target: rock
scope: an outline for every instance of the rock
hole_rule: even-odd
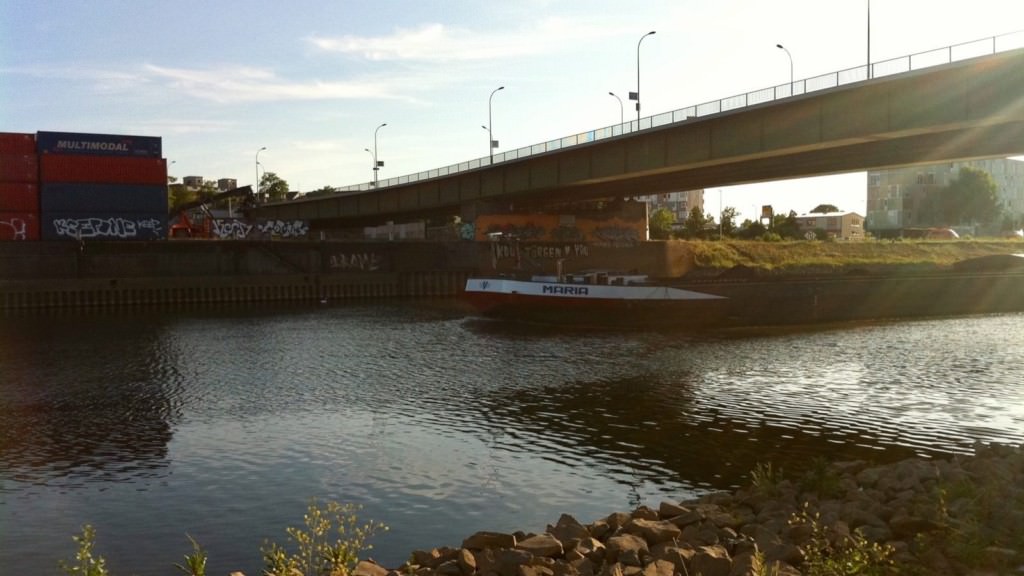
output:
[[[649,549],[645,540],[638,536],[630,534],[622,534],[611,538],[605,543],[606,549],[606,561],[610,563],[619,562],[621,557],[625,557],[629,559],[635,559],[638,564],[641,559],[649,554]]]
[[[358,562],[351,574],[353,576],[386,576],[388,572],[387,569],[371,561],[364,560]]]
[[[453,559],[441,563],[436,569],[436,573],[440,576],[461,576],[463,573],[462,569],[457,560]]]
[[[686,545],[679,545],[668,543],[664,543],[651,548],[650,550],[651,558],[657,561],[667,561],[674,565],[676,573],[685,574],[688,566],[691,564],[693,556],[697,553],[695,549]]]
[[[647,542],[648,546],[651,546],[678,538],[681,534],[680,528],[669,521],[661,520],[650,520],[634,518],[622,528],[625,533],[641,536]]]
[[[640,506],[629,516],[633,519],[641,519],[645,520],[656,521],[660,519],[660,515],[657,511],[653,510],[646,506]]]
[[[931,520],[917,516],[905,515],[899,515],[892,518],[889,523],[889,527],[895,537],[903,539],[910,539],[919,534],[930,532],[941,528],[941,525]]]
[[[675,567],[673,563],[663,560],[655,560],[642,569],[642,576],[673,576]]]
[[[503,533],[483,531],[474,534],[464,540],[461,547],[473,550],[479,550],[489,548],[513,548],[516,544],[516,539],[514,535]]]
[[[591,560],[595,564],[599,564],[603,563],[606,555],[606,545],[594,538],[584,538],[577,542],[572,551]]]
[[[477,568],[476,558],[470,550],[464,548],[459,550],[456,560],[461,572],[466,575],[473,574]]]
[[[587,538],[591,536],[587,528],[580,523],[573,517],[567,514],[562,514],[557,523],[553,526],[547,526],[547,532],[560,541],[564,545],[571,540]]]
[[[692,562],[692,573],[699,574],[703,576],[729,576],[732,568],[732,561],[727,552],[722,546],[705,546],[698,548]]]
[[[526,538],[526,539],[516,544],[517,549],[526,551],[535,556],[553,558],[562,556],[564,551],[562,543],[552,535],[548,534],[544,534]]]
[[[689,512],[689,509],[681,505],[665,501],[660,503],[658,512],[660,519],[668,519],[685,514],[685,513]]]

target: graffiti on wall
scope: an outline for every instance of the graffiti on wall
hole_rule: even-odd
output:
[[[163,224],[160,220],[154,218],[137,220],[117,217],[103,218],[91,217],[87,218],[59,218],[52,221],[56,235],[76,239],[99,238],[133,239],[142,236],[149,238],[162,236]]]
[[[258,236],[267,237],[294,238],[306,238],[309,232],[309,221],[297,220],[266,220],[253,223],[242,219],[223,218],[212,220],[212,233],[215,238],[240,240]]]
[[[11,218],[7,220],[0,220],[0,238],[8,238],[14,240],[27,240],[27,224],[22,218]],[[9,228],[10,233],[6,232]]]
[[[509,260],[514,260],[518,265],[524,257],[530,260],[556,260],[575,257],[590,257],[590,248],[587,244],[579,243],[556,245],[520,245],[519,243],[493,242],[491,246],[492,263],[496,266],[498,261]]]
[[[288,221],[280,220],[267,220],[256,223],[256,228],[262,233],[268,235],[277,236],[283,238],[303,238],[307,236],[309,232],[309,225],[308,221],[298,220],[292,220]]]
[[[249,234],[253,226],[240,219],[214,219],[212,222],[212,233],[215,238],[222,239],[245,239]]]
[[[481,241],[497,238],[512,238],[523,241],[566,243],[584,242],[607,247],[629,247],[647,239],[647,227],[646,212],[640,209],[644,205],[636,203],[639,208],[627,203],[631,210],[623,210],[621,214],[568,215],[550,214],[485,214],[478,217],[475,223],[476,232],[474,240]]]
[[[329,267],[334,270],[349,271],[358,271],[369,272],[382,270],[383,266],[383,259],[379,254],[371,252],[366,253],[341,253],[329,255]]]
[[[595,244],[610,247],[628,247],[636,245],[640,240],[639,233],[635,228],[623,226],[603,226],[594,228],[593,234],[595,238]]]

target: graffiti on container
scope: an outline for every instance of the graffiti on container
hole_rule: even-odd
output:
[[[309,225],[307,221],[299,220],[288,221],[276,220],[269,220],[257,224],[257,228],[261,233],[287,238],[292,238],[307,237],[309,230]]]
[[[607,227],[599,227],[594,230],[594,235],[599,245],[615,247],[623,247],[636,245],[639,240],[637,229],[626,227],[609,226]]]
[[[329,257],[329,267],[336,270],[357,271],[379,271],[382,267],[382,259],[379,254],[372,253],[338,254],[334,254]]]
[[[136,238],[146,231],[152,231],[144,234],[147,238],[159,235],[164,225],[157,219],[148,219],[134,220],[117,217],[107,218],[61,218],[53,220],[56,235],[77,239],[90,238],[116,238],[123,239]]]
[[[0,220],[0,228],[9,228],[11,231],[10,235],[4,233],[0,234],[0,237],[8,238],[14,240],[27,240],[27,224],[22,218],[12,218],[8,220]]]
[[[475,240],[475,224],[466,222],[468,223],[462,223],[459,229],[459,234],[461,239],[466,240]]]
[[[215,238],[222,239],[245,239],[249,234],[254,226],[238,219],[214,219],[212,222],[212,232]]]

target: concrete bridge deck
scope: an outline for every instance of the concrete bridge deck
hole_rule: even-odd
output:
[[[381,188],[360,187],[336,195],[263,205],[255,209],[255,217],[308,220],[357,225],[366,225],[436,214],[459,214],[461,207],[478,202],[576,200],[639,195],[866,170],[921,163],[1024,154],[1024,49],[1020,48],[913,70],[913,56],[906,58],[908,71],[867,79],[866,65],[861,79],[843,85],[841,71],[822,88],[809,92],[810,79],[795,83],[797,94],[781,98],[758,91],[743,95],[742,102],[722,99],[712,107],[696,106],[665,114],[622,125],[497,155],[492,165],[486,159],[381,182]]]

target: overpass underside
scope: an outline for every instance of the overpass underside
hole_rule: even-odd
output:
[[[634,196],[955,160],[1024,155],[1024,49],[877,79],[710,116],[706,116],[441,177],[371,191],[261,206],[257,216],[358,225],[444,214],[458,214],[465,205],[512,202],[518,204],[574,202],[613,197]]]

